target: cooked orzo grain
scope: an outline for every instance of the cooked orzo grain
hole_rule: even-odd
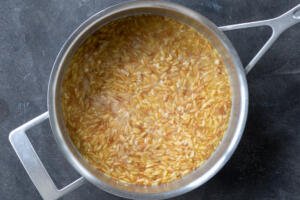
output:
[[[83,156],[97,169],[116,180],[139,185],[153,185],[170,182],[181,177],[199,167],[214,151],[220,142],[227,128],[231,109],[231,94],[229,80],[225,67],[218,53],[206,39],[194,29],[168,18],[148,15],[123,18],[108,24],[103,27],[89,38],[77,51],[68,69],[63,81],[62,105],[65,122],[72,140]]]

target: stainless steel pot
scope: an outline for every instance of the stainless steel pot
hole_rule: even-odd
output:
[[[45,199],[56,199],[60,197],[83,184],[87,180],[105,191],[118,196],[134,199],[161,199],[173,197],[190,191],[198,187],[203,184],[215,175],[225,164],[229,159],[235,150],[242,136],[247,116],[248,106],[248,91],[246,75],[283,31],[300,21],[300,4],[286,13],[274,19],[253,22],[219,27],[219,28],[206,18],[198,13],[177,4],[168,2],[152,1],[136,1],[117,5],[106,9],[94,15],[78,27],[67,40],[56,58],[50,78],[48,92],[48,111],[14,130],[10,134],[9,139],[13,147],[32,181],[41,195]],[[229,126],[220,145],[210,158],[201,166],[196,170],[180,179],[170,183],[157,186],[149,186],[145,187],[121,183],[114,181],[93,168],[85,161],[71,141],[67,132],[62,118],[61,103],[61,89],[62,79],[69,62],[77,48],[81,45],[84,40],[103,25],[122,17],[141,14],[149,14],[167,16],[186,24],[194,28],[208,38],[208,39],[220,53],[226,65],[230,78],[232,93],[232,109]],[[25,133],[29,129],[47,119],[49,118],[52,130],[58,145],[62,152],[70,163],[82,176],[82,177],[62,189],[57,189],[40,160]],[[271,37],[244,70],[238,55],[230,42],[222,31],[253,27],[259,26],[270,26],[273,32]]]

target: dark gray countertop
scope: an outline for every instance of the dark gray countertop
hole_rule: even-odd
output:
[[[201,187],[176,199],[282,199],[300,199],[300,47],[300,23],[284,33],[272,48],[259,62],[248,77],[250,96],[249,116],[245,132],[238,148],[229,162],[214,178]],[[1,0],[0,5],[0,200],[7,200],[24,199],[22,200],[40,199],[39,195],[18,159],[8,141],[8,135],[10,131],[25,122],[46,111],[47,91],[48,78],[55,58],[65,40],[77,26],[90,16],[103,8],[121,1],[117,0],[65,0],[61,1],[37,0]],[[238,0],[209,1],[203,0],[176,0],[179,2],[201,13],[219,25],[223,25],[275,17],[291,8],[300,2],[299,0],[254,0],[250,1]],[[29,136],[42,160],[56,183],[60,187],[79,177],[58,150],[50,129],[49,123],[46,122],[29,131]],[[245,65],[269,36],[269,29],[260,28],[240,31],[233,31],[228,34]],[[100,190],[91,184],[86,184],[75,191],[67,195],[62,199],[120,199]]]

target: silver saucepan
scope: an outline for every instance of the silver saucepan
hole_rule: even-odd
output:
[[[200,14],[194,11],[174,3],[155,1],[136,1],[121,4],[108,8],[92,16],[78,27],[67,40],[60,51],[55,61],[50,78],[48,90],[48,111],[17,128],[10,133],[9,139],[13,147],[32,181],[41,195],[45,199],[56,199],[73,190],[81,185],[87,180],[105,191],[118,196],[133,199],[162,199],[177,196],[195,189],[209,180],[222,168],[232,155],[236,148],[242,136],[247,117],[248,107],[248,91],[246,75],[276,40],[282,32],[300,21],[300,4],[279,17],[267,20],[218,27],[209,20]],[[78,151],[71,141],[64,124],[61,108],[61,91],[62,79],[70,61],[74,53],[87,37],[104,25],[110,22],[122,17],[142,14],[149,14],[166,16],[175,19],[192,27],[205,36],[219,52],[223,60],[226,65],[230,80],[232,92],[232,106],[229,126],[219,146],[210,158],[196,170],[178,180],[169,183],[156,186],[139,186],[118,182],[108,177],[91,167]],[[82,176],[82,177],[62,189],[57,189],[43,165],[27,137],[25,131],[49,118],[53,134],[61,151],[69,162]],[[268,26],[272,28],[272,36],[249,63],[244,70],[239,57],[231,43],[222,31],[253,27]]]

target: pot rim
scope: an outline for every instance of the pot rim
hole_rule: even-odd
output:
[[[237,147],[243,133],[247,117],[248,109],[248,88],[244,70],[241,63],[238,55],[234,48],[223,32],[218,29],[212,22],[200,14],[190,9],[175,3],[156,1],[134,1],[132,2],[127,2],[115,5],[99,12],[90,17],[77,28],[65,42],[56,59],[51,73],[48,88],[48,101],[49,119],[53,134],[60,149],[68,161],[76,170],[78,172],[90,182],[97,186],[101,189],[112,194],[126,198],[151,199],[157,199],[168,198],[180,195],[190,191],[198,187],[206,182],[214,176],[228,161]],[[127,10],[141,8],[146,8],[155,8],[171,10],[192,18],[205,25],[222,43],[222,44],[230,55],[236,69],[238,78],[240,84],[241,90],[239,118],[235,127],[234,135],[230,141],[230,143],[219,159],[209,169],[203,176],[198,177],[192,182],[180,188],[158,193],[138,193],[115,188],[110,185],[103,182],[93,175],[90,170],[74,154],[74,153],[70,148],[71,143],[65,139],[59,126],[59,120],[56,108],[57,103],[56,98],[56,93],[58,79],[61,72],[63,62],[68,54],[70,49],[86,31],[93,27],[98,22],[115,13]]]

